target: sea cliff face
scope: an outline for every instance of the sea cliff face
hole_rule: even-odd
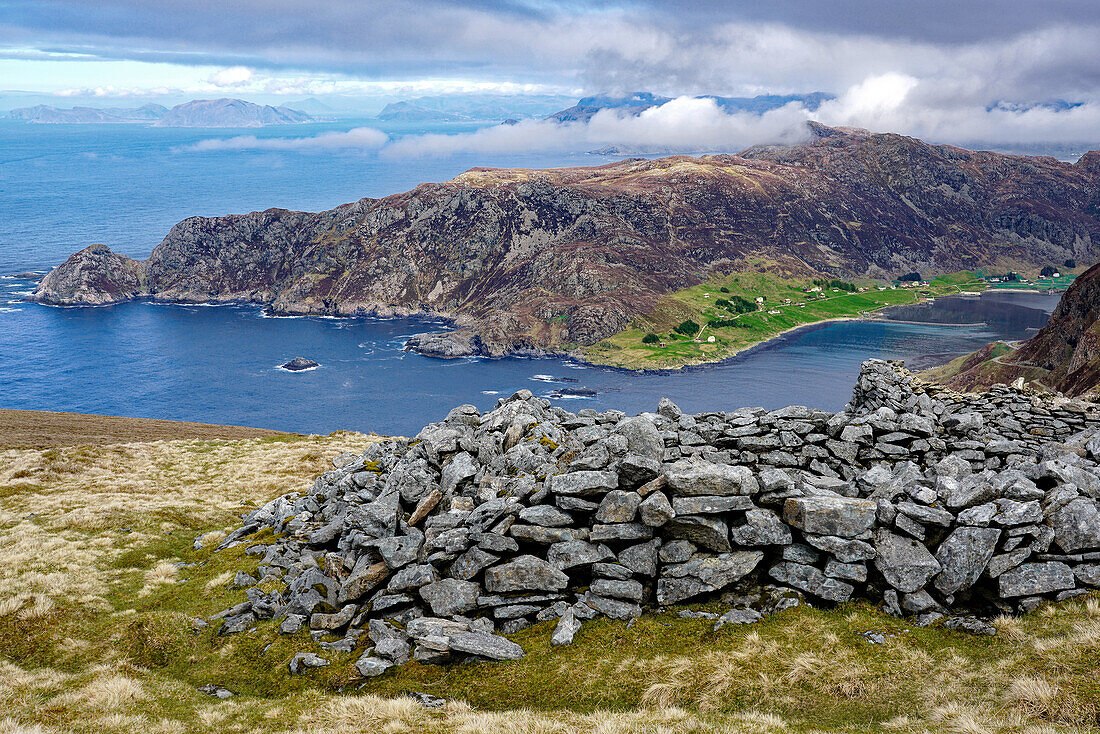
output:
[[[365,199],[320,213],[271,210],[236,216],[188,219],[174,226],[147,261],[138,263],[96,246],[76,254],[44,280],[32,298],[53,305],[108,303],[140,298],[180,302],[247,301],[287,314],[381,315],[436,314],[455,320],[455,336],[417,340],[423,351],[443,355],[537,353],[590,344],[622,330],[635,315],[652,311],[661,295],[701,282],[710,272],[766,268],[788,274],[891,276],[911,270],[947,272],[964,268],[1095,260],[1100,237],[1100,153],[1089,154],[1077,164],[930,145],[902,136],[815,126],[811,142],[797,146],[752,148],[742,154],[624,161],[597,167],[538,170],[474,169],[449,182],[425,185],[384,199]]]

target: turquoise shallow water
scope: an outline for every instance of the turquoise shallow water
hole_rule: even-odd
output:
[[[550,398],[570,407],[618,408],[630,412],[654,409],[660,397],[668,396],[689,410],[801,404],[837,410],[848,400],[860,362],[872,356],[921,360],[969,351],[993,339],[1024,339],[1043,323],[1058,297],[1023,294],[940,300],[930,311],[900,314],[908,320],[986,324],[966,327],[886,322],[838,322],[793,333],[722,364],[674,373],[642,374],[592,368],[565,360],[434,360],[401,351],[405,336],[443,324],[410,320],[267,318],[255,307],[169,306],[135,303],[103,308],[52,308],[20,302],[32,283],[0,278],[0,407],[61,410],[191,420],[317,432],[345,429],[409,434],[461,402],[489,409],[499,397],[525,387],[550,397],[560,387],[586,387],[598,391],[593,398]],[[193,214],[215,215],[276,206],[316,210],[366,196],[380,196],[408,189],[422,181],[445,180],[475,165],[516,166],[587,165],[606,161],[596,156],[523,156],[398,160],[349,151],[226,150],[199,154],[184,150],[203,138],[239,135],[240,131],[205,131],[119,126],[36,126],[0,121],[0,275],[51,267],[88,243],[103,242],[133,257],[144,257],[176,221]],[[361,123],[255,130],[257,136],[315,135],[320,129],[346,129]],[[320,369],[299,373],[284,372],[276,366],[299,354],[322,362]]]

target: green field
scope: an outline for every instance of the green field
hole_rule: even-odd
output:
[[[799,326],[840,318],[856,318],[889,306],[913,304],[923,299],[984,289],[985,285],[969,271],[936,277],[928,286],[894,288],[872,280],[854,280],[850,284],[863,291],[849,292],[831,287],[823,287],[821,293],[806,293],[814,284],[813,279],[791,279],[765,273],[731,273],[664,297],[654,312],[637,318],[623,331],[584,350],[584,358],[593,363],[635,369],[664,369],[717,361]],[[754,312],[739,314],[716,303],[721,300],[732,300],[736,295],[753,301],[762,296],[766,301]],[[686,335],[673,330],[688,319],[701,326],[701,332]],[[649,334],[657,335],[656,343],[647,344],[641,340]],[[720,326],[715,321],[728,322]]]

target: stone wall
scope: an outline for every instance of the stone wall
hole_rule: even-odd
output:
[[[257,577],[237,574],[246,600],[219,615],[225,635],[250,629],[259,619],[275,618],[287,634],[308,626],[323,650],[364,650],[357,667],[370,676],[409,659],[438,663],[469,656],[498,659],[522,656],[519,646],[501,636],[542,620],[557,620],[553,641],[567,644],[582,620],[598,616],[628,620],[648,609],[717,599],[731,608],[717,623],[746,622],[791,605],[869,599],[892,613],[979,631],[993,631],[978,617],[1033,608],[1045,599],[1064,599],[1100,585],[1100,440],[1091,436],[1100,426],[1095,406],[1001,388],[981,397],[951,394],[921,383],[895,363],[866,362],[850,405],[836,414],[795,406],[773,411],[752,408],[687,415],[665,399],[655,412],[629,417],[618,411],[570,413],[523,390],[483,415],[473,406],[459,406],[413,439],[373,443],[362,456],[345,455],[303,496],[284,496],[251,513],[222,546],[249,542],[249,535],[270,527],[277,541],[247,548],[261,558]],[[313,653],[301,653],[291,668],[326,662]]]

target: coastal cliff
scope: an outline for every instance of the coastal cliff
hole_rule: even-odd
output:
[[[141,298],[172,302],[252,302],[284,314],[375,315],[433,314],[454,320],[456,332],[413,339],[413,348],[445,356],[559,352],[591,344],[623,330],[636,315],[653,312],[663,295],[699,283],[713,273],[766,268],[779,274],[886,277],[909,271],[942,272],[989,266],[1033,266],[1070,259],[1095,261],[1100,234],[1100,152],[1089,153],[1078,164],[931,145],[905,136],[811,125],[812,139],[802,145],[754,147],[738,155],[633,159],[596,167],[549,169],[473,169],[449,182],[429,184],[382,199],[365,199],[316,214],[274,209],[235,216],[188,219],[174,226],[145,262],[136,262],[96,245],[74,255],[42,281],[32,299],[53,305],[97,305]]]

